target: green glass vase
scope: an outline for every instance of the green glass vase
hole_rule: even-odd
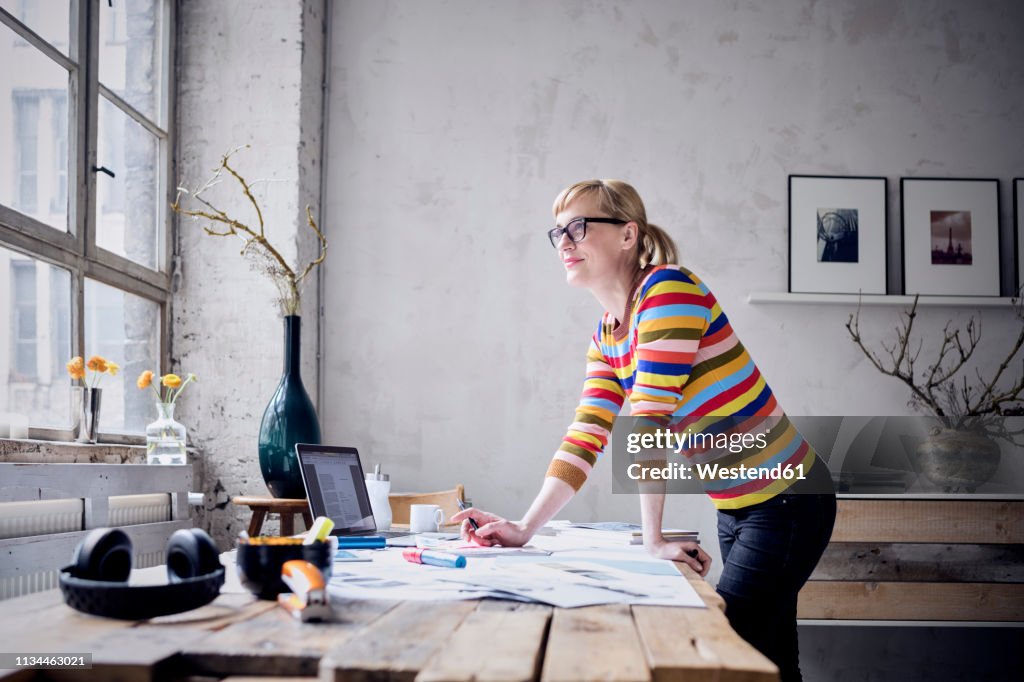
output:
[[[263,415],[259,432],[258,446],[260,466],[265,483],[273,496],[279,498],[305,498],[306,496],[295,450],[295,443],[321,444],[321,433],[315,408],[302,382],[300,368],[301,317],[296,315],[284,316],[285,346],[283,376]]]

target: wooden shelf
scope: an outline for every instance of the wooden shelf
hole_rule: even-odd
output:
[[[876,499],[883,500],[926,500],[949,501],[970,501],[989,500],[1024,501],[1024,494],[1012,493],[922,493],[912,492],[890,493],[860,493],[836,492],[837,499],[866,500]]]
[[[917,620],[845,619],[811,619],[797,618],[797,626],[832,626],[887,627],[923,627],[934,628],[938,627],[953,628],[1020,628],[1022,623],[1015,621],[952,621],[930,620]]]
[[[1021,580],[1021,558],[1024,554],[1024,501],[1013,499],[859,499],[847,497],[838,500],[836,521],[829,544],[799,596],[798,617],[801,624],[847,624],[858,621],[875,626],[897,621],[925,624],[1006,623],[1018,627],[1024,624],[1024,584]]]
[[[896,306],[908,307],[913,304],[914,297],[905,295],[853,294],[830,294],[771,292],[750,292],[747,297],[747,303],[821,304],[831,305],[840,304],[855,306],[859,303],[866,306],[871,305]],[[919,307],[963,307],[986,308],[1005,308],[1012,307],[1016,299],[1009,297],[954,296],[931,296],[921,295],[918,303]]]

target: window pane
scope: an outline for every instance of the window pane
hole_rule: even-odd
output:
[[[120,365],[122,370],[115,376],[104,375],[100,385],[104,388],[101,409],[100,432],[144,433],[146,424],[156,419],[152,391],[140,391],[135,384],[138,374],[147,369],[159,372],[159,345],[160,313],[158,304],[143,298],[87,278],[85,288],[85,320],[86,356],[99,355]]]
[[[98,119],[98,165],[112,170],[116,177],[112,178],[103,173],[97,173],[97,245],[153,269],[158,269],[158,217],[163,213],[157,205],[159,152],[158,140],[117,106],[101,96]]]
[[[68,154],[69,112],[68,101],[69,73],[38,50],[28,45],[17,47],[18,36],[5,25],[0,24],[0,62],[3,76],[0,80],[0,203],[60,230],[68,230]]]
[[[0,333],[0,375],[3,385],[0,395],[0,412],[27,416],[31,425],[67,429],[70,424],[70,381],[64,366],[71,356],[70,327],[70,273],[65,270],[0,247],[0,314],[8,331]]]
[[[100,4],[99,49],[99,78],[101,82],[158,125],[163,125],[163,53],[161,0],[122,0],[109,5],[105,2]]]
[[[66,0],[0,0],[1,7],[67,56],[70,56],[69,50],[71,25],[70,16],[70,2]],[[28,46],[27,42],[18,37],[18,46]]]

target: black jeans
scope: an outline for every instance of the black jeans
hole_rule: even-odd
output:
[[[830,539],[836,515],[836,499],[834,493],[822,494],[783,494],[747,508],[718,511],[718,530],[723,570],[716,589],[726,602],[726,614],[733,629],[779,667],[782,681],[801,680],[796,619],[797,594],[812,572]],[[827,470],[821,461],[820,470]]]

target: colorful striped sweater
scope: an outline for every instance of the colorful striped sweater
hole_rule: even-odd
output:
[[[717,462],[724,466],[770,467],[803,464],[806,474],[816,460],[815,452],[786,417],[771,390],[735,333],[713,294],[697,276],[677,264],[650,268],[637,286],[629,302],[629,317],[616,327],[614,315],[605,313],[587,351],[587,374],[576,416],[549,466],[547,475],[559,478],[579,491],[607,444],[612,427],[627,397],[630,402],[632,415],[657,419],[710,417],[764,417],[774,424],[765,447],[745,448],[740,455],[725,451],[709,452],[682,451],[690,462]],[[794,481],[764,478],[737,478],[705,483],[705,489],[718,509],[737,509],[764,501],[788,489]],[[695,431],[710,427],[714,419],[699,419]]]

